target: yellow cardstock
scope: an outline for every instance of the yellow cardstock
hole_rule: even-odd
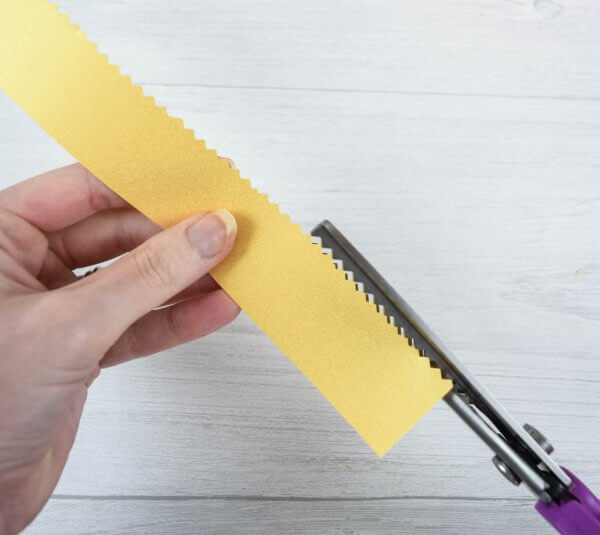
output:
[[[216,280],[307,377],[377,453],[381,456],[452,387],[408,342],[343,275],[300,228],[243,179],[178,120],[159,107],[102,55],[56,6],[44,0],[13,0],[3,2],[0,14],[0,87],[60,144],[108,186],[164,228],[199,212],[227,207],[238,220],[238,237],[232,254],[213,274]]]

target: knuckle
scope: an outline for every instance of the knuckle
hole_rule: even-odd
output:
[[[12,257],[19,258],[23,258],[23,252],[26,250],[30,258],[44,256],[48,245],[48,236],[23,219],[0,207],[0,250]]]
[[[87,359],[81,360],[84,355],[96,356],[102,353],[106,348],[103,340],[98,334],[97,326],[92,322],[89,304],[64,291],[57,290],[47,293],[44,298],[39,299],[36,307],[38,315],[45,318],[48,323],[47,328],[53,335],[52,347],[61,347],[61,355],[66,361],[74,363],[80,362],[82,366],[88,366]]]
[[[93,212],[111,208],[112,204],[108,189],[93,176],[90,171],[85,168],[80,163],[73,165],[77,166],[79,173],[82,175],[87,187],[87,202]]]
[[[84,382],[85,385],[88,389],[92,384],[96,379],[97,379],[100,374],[101,370],[99,365],[96,365],[92,371],[88,376]]]
[[[139,326],[136,322],[125,332],[125,344],[127,348],[127,353],[134,357],[141,356],[143,353],[143,337],[140,332]]]
[[[174,268],[166,248],[157,243],[153,243],[139,248],[132,252],[133,258],[136,268],[136,275],[142,279],[152,289],[171,286],[175,283],[176,279]]]
[[[182,341],[186,338],[186,334],[183,328],[183,323],[176,307],[172,306],[166,309],[166,323],[167,331],[174,340],[178,343]]]

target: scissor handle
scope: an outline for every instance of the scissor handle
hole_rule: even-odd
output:
[[[561,535],[600,535],[600,500],[573,474],[567,468],[561,467],[572,481],[569,491],[573,498],[560,504],[556,503],[547,504],[541,501],[537,502],[535,508]]]

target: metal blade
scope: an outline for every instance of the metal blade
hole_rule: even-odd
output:
[[[468,371],[410,306],[341,233],[328,221],[324,221],[312,230],[312,236],[319,240],[326,254],[331,256],[337,267],[345,271],[357,285],[357,289],[365,292],[378,305],[382,306],[388,316],[388,321],[397,326],[400,333],[425,356],[430,359],[431,365],[440,369],[444,377],[451,379],[455,387],[444,399],[461,418],[496,454],[495,464],[499,469],[508,471],[515,482],[523,481],[537,497],[546,502],[561,499],[571,482],[569,477],[550,457],[531,434],[520,426],[506,410]]]

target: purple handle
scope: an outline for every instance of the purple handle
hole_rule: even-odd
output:
[[[567,468],[561,467],[572,481],[569,491],[575,498],[561,504],[552,503],[547,504],[539,500],[534,508],[562,535],[600,535],[600,500],[575,476]]]

